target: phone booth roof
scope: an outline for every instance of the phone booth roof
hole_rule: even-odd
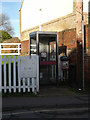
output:
[[[50,31],[36,31],[29,34],[31,36],[35,36],[36,34],[47,35],[49,36],[54,35],[52,36],[57,35],[57,32],[51,31]]]
[[[39,37],[44,37],[42,38],[49,37],[47,38],[57,37],[57,32],[49,31],[37,31],[33,32],[29,34],[30,38],[38,36],[37,35],[37,34],[41,36]],[[52,41],[51,39],[50,42]],[[57,40],[56,39],[56,41],[57,41]]]

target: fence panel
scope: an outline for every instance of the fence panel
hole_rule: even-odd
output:
[[[4,55],[2,59],[0,54],[0,91],[4,90],[3,91],[4,93],[9,92],[9,93],[14,92],[14,93],[19,92],[19,93],[22,92],[31,92],[36,93],[34,92],[39,92],[39,57],[37,57],[36,61],[37,65],[36,63],[37,67],[36,67],[37,69],[37,73],[36,78],[34,77],[21,77],[21,72],[20,68],[21,64],[21,60],[20,56],[17,56],[17,59],[16,56],[11,57],[10,55],[8,56]],[[25,57],[24,55],[23,57]]]
[[[20,47],[21,43],[0,43],[0,55],[20,55],[20,52],[21,48]],[[15,48],[13,46],[17,47]],[[15,51],[16,49],[17,53]],[[10,48],[12,47],[13,47],[14,48]],[[7,47],[6,48],[6,46],[7,46]],[[3,51],[4,51],[4,52],[3,53]],[[5,52],[6,51],[8,52]],[[12,51],[14,52],[11,52]]]

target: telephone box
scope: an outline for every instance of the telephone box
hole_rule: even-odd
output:
[[[35,31],[37,32],[33,32],[29,34],[30,40],[30,55],[39,55],[39,76],[40,84],[46,85],[49,84],[58,84],[58,43],[57,32],[43,31]]]

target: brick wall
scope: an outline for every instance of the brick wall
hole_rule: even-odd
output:
[[[76,62],[76,29],[69,29],[71,30],[67,30],[60,32],[59,33],[59,46],[63,45],[62,44],[62,43],[67,46],[67,53],[70,57],[70,64],[74,64],[75,66]],[[85,62],[84,60],[85,64],[85,81],[86,83],[90,83],[90,25],[86,25],[85,28]]]
[[[58,33],[58,40],[59,44],[57,45],[61,46],[62,44],[67,46],[67,53],[69,56],[70,52],[72,52],[76,47],[76,29],[74,28],[75,29],[70,29],[59,32]],[[86,25],[85,28],[85,43],[86,51],[85,49],[87,55],[88,53],[90,56],[90,25]],[[29,52],[29,40],[24,40],[26,41],[22,41],[21,44],[21,49],[22,47],[21,51],[22,53]]]
[[[85,27],[86,31],[85,35],[86,33],[86,48],[85,61],[85,81],[89,83],[90,85],[90,24]]]
[[[67,53],[70,57],[70,64],[71,64],[75,65],[76,63],[76,46],[77,48],[76,43],[76,29],[69,29],[71,30],[66,30],[58,33],[59,37],[58,40],[59,38],[59,46],[63,45],[62,44],[66,46],[67,46]],[[85,64],[85,81],[86,83],[90,83],[90,25],[86,25],[85,28],[85,62],[84,60]]]
[[[58,40],[59,44],[57,45],[62,46],[62,44],[66,46],[67,46],[67,55],[69,55],[70,59],[70,64],[76,65],[76,46],[77,48],[76,39],[76,30],[75,28],[73,29],[69,29],[59,32],[58,33]],[[86,80],[89,84],[90,82],[90,25],[86,25],[85,28],[85,82]],[[23,50],[21,50],[23,54],[30,54],[28,53],[29,51],[29,40],[25,40],[27,41],[22,41],[21,44],[21,49]]]
[[[24,55],[28,55],[29,53],[29,40],[25,40],[27,41],[22,41],[21,44],[21,53]]]

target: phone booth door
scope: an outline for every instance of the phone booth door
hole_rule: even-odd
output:
[[[36,45],[35,50],[37,55],[39,55],[40,64],[39,69],[40,67],[39,72],[40,84],[43,85],[53,84],[57,84],[58,76],[58,51],[56,50],[58,50],[57,46],[58,48],[57,36],[57,32],[47,32],[39,31],[37,32],[31,33],[30,36],[30,43],[32,43],[31,39],[32,40],[33,40]],[[35,41],[36,39],[36,43]],[[35,37],[32,37],[33,36]]]

